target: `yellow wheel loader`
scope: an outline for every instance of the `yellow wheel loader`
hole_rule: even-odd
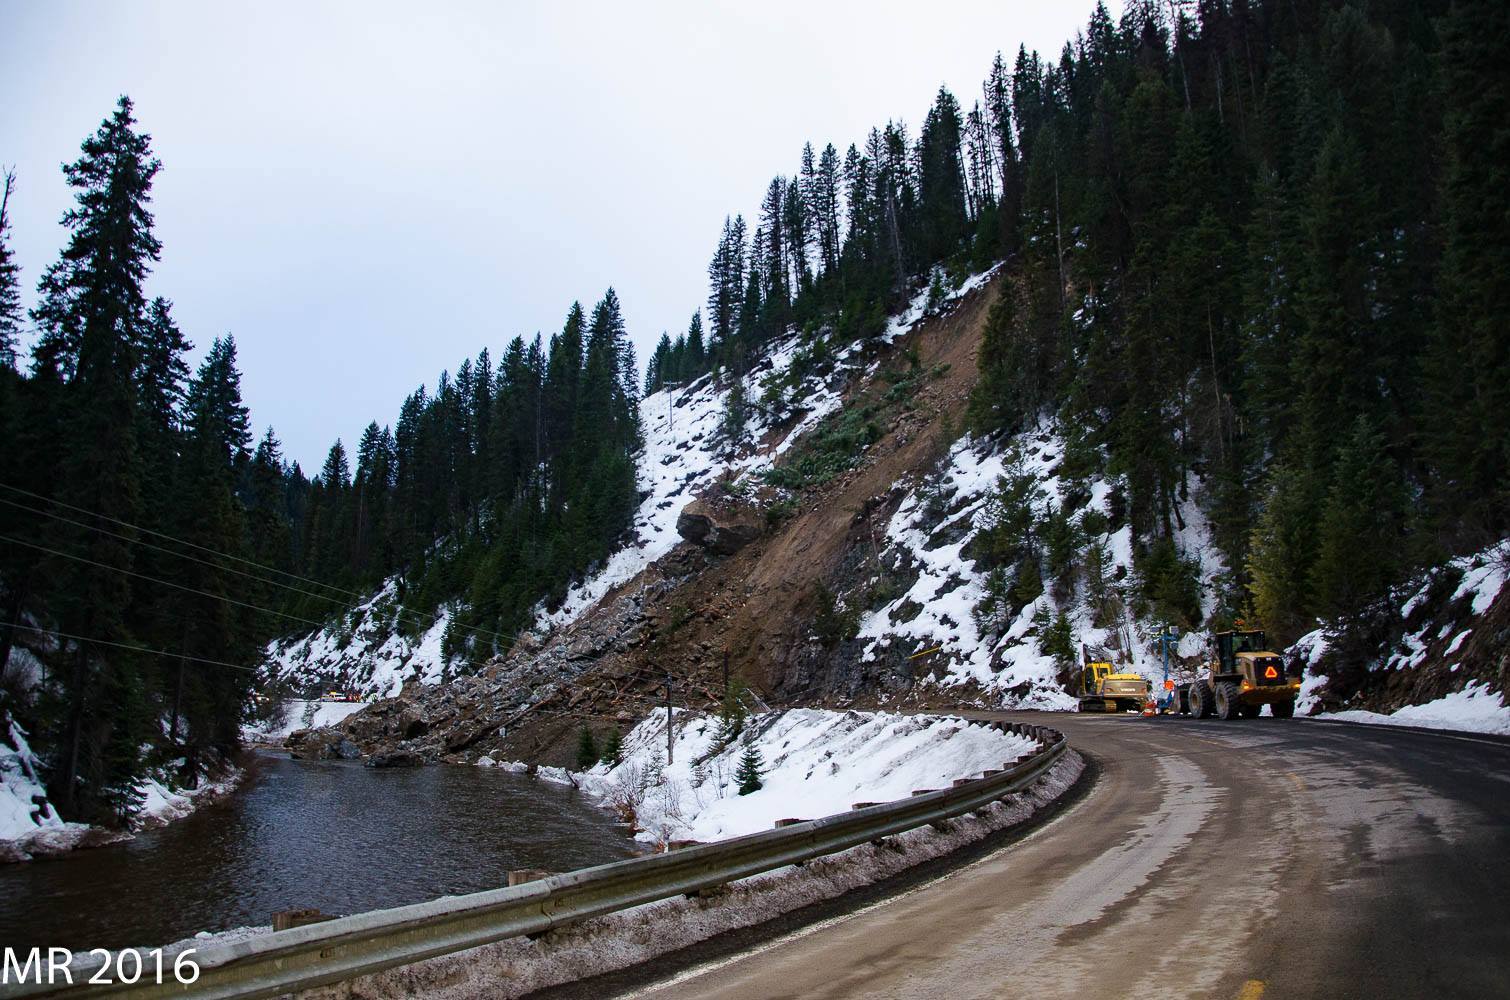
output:
[[[1102,660],[1091,661],[1082,646],[1082,668],[1079,674],[1079,710],[1083,712],[1103,712],[1140,711],[1149,695],[1151,683],[1139,674],[1117,672],[1111,662]]]
[[[1174,694],[1179,713],[1202,718],[1215,716],[1223,720],[1257,717],[1266,703],[1276,718],[1292,718],[1300,688],[1300,668],[1294,664],[1287,666],[1279,654],[1268,649],[1266,635],[1262,630],[1230,630],[1214,633],[1209,644],[1207,661],[1201,670],[1207,675],[1176,687]]]

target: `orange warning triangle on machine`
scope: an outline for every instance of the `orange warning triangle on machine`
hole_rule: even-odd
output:
[[[1266,679],[1273,679],[1278,677],[1277,669],[1272,665],[1266,668],[1265,675]]]

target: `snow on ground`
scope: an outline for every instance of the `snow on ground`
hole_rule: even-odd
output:
[[[137,830],[156,828],[185,817],[200,807],[227,795],[237,787],[245,776],[245,771],[235,767],[230,767],[216,780],[204,782],[194,789],[175,789],[149,776],[136,787],[144,798],[140,809],[132,823]]]
[[[388,697],[396,695],[406,681],[414,678],[430,685],[441,681],[447,664],[441,654],[442,641],[450,615],[445,610],[417,639],[410,639],[396,630],[397,600],[397,578],[391,578],[368,599],[354,608],[346,617],[348,628],[325,628],[300,638],[273,641],[267,648],[264,668],[272,678],[289,682],[297,691],[331,683],[367,696]]]
[[[891,318],[880,339],[888,345],[907,333],[919,322],[930,314],[929,303],[932,294],[930,282],[912,298],[907,307]],[[989,269],[971,276],[952,289],[945,286],[944,294],[932,311],[936,314],[945,311],[949,305],[986,284],[997,272],[1001,265],[996,265]]]
[[[1357,710],[1318,714],[1315,718],[1380,725],[1394,725],[1506,735],[1510,735],[1510,711],[1501,694],[1492,690],[1484,682],[1470,682],[1464,689],[1427,703],[1406,706],[1391,714]]]
[[[795,709],[750,718],[741,737],[724,746],[719,740],[719,719],[683,710],[674,715],[672,765],[666,766],[666,713],[655,712],[624,738],[625,758],[616,768],[601,764],[582,775],[541,767],[542,777],[576,783],[624,816],[632,810],[640,840],[661,844],[676,840],[714,841],[772,828],[776,820],[787,818],[813,819],[847,811],[857,802],[879,802],[905,798],[915,790],[948,787],[956,777],[978,777],[984,770],[1002,767],[1032,751],[1034,741],[957,718]],[[761,790],[739,796],[736,776],[742,756],[751,745],[759,752],[764,768]]]
[[[47,797],[40,776],[40,763],[30,748],[24,730],[13,721],[7,719],[8,731],[0,742],[0,841],[17,840],[42,830],[64,830],[67,826],[49,806],[39,806]]]
[[[352,714],[366,707],[366,702],[313,701],[293,699],[283,703],[273,717],[263,723],[243,726],[243,740],[255,743],[281,743],[284,737],[297,730],[318,728],[336,725]]]
[[[13,720],[7,720],[7,731],[0,740],[0,861],[22,861],[37,855],[57,855],[87,843],[97,845],[129,838],[128,834],[62,821],[48,801],[41,779],[40,762],[30,748],[24,731]],[[225,795],[235,788],[245,774],[233,766],[217,779],[190,790],[175,790],[152,776],[146,777],[136,787],[143,800],[132,826],[138,830],[162,826],[187,815],[200,806]]]
[[[680,542],[675,523],[682,509],[698,493],[723,478],[748,479],[767,469],[801,437],[842,406],[842,389],[870,341],[858,340],[837,350],[828,371],[813,370],[796,379],[791,369],[808,347],[807,338],[793,332],[767,346],[762,358],[741,379],[750,407],[743,441],[731,448],[718,434],[730,388],[710,375],[654,393],[640,402],[644,447],[637,464],[638,487],[644,497],[635,515],[633,536],[600,566],[570,588],[559,608],[537,610],[536,629],[542,633],[569,625],[616,587],[632,579]],[[439,652],[448,617],[444,614],[418,640],[410,641],[393,632],[397,580],[391,580],[347,616],[347,628],[324,628],[304,637],[269,644],[266,663],[271,674],[306,688],[332,677],[342,678],[342,685],[364,695],[393,696],[412,678],[431,685],[443,679],[447,667]],[[926,288],[891,322],[880,340],[889,344],[929,314]],[[991,279],[995,268],[968,278],[933,305],[935,315]],[[781,386],[780,399],[772,407],[766,387]]]
[[[1426,660],[1434,644],[1453,636],[1440,655],[1448,660],[1448,671],[1455,673],[1459,665],[1450,661],[1477,626],[1477,619],[1491,608],[1504,586],[1510,569],[1510,538],[1475,553],[1454,559],[1422,577],[1400,609],[1406,622],[1429,600],[1438,580],[1455,575],[1458,581],[1446,604],[1447,608],[1466,605],[1464,617],[1450,617],[1444,625],[1438,615],[1428,615],[1373,667],[1380,670],[1397,670],[1418,667]],[[1504,695],[1481,682],[1468,681],[1464,688],[1428,703],[1406,706],[1389,715],[1356,709],[1314,716],[1351,722],[1510,734],[1510,707],[1505,706]],[[1316,708],[1326,677],[1322,672],[1322,660],[1330,645],[1326,629],[1319,628],[1296,641],[1287,651],[1305,662],[1306,669],[1297,706],[1298,714],[1308,714]]]
[[[942,470],[908,493],[887,526],[887,563],[896,570],[916,569],[920,575],[907,591],[861,617],[859,638],[868,642],[861,659],[878,660],[884,649],[899,641],[910,654],[937,649],[945,664],[940,684],[948,687],[973,681],[1007,707],[1070,710],[1077,704],[1058,682],[1058,665],[1039,650],[1035,617],[1063,610],[1070,619],[1076,642],[1095,647],[1132,643],[1132,661],[1118,666],[1158,681],[1163,674],[1156,642],[1146,631],[1124,625],[1096,628],[1084,600],[1069,599],[1062,608],[1048,591],[1026,607],[995,637],[982,632],[973,611],[986,595],[986,573],[963,554],[975,532],[984,526],[1000,480],[1011,471],[1031,476],[1042,491],[1044,509],[1058,509],[1068,488],[1057,473],[1066,446],[1057,431],[1030,431],[991,449],[966,436],[954,444]],[[1210,540],[1207,520],[1193,497],[1180,506],[1184,527],[1176,532],[1176,546],[1199,565],[1204,610],[1209,613],[1214,602],[1212,581],[1224,571],[1220,555]],[[1133,579],[1131,528],[1127,526],[1092,538],[1109,552],[1108,574]],[[1093,478],[1087,508],[1105,515],[1114,484]],[[1199,652],[1201,636],[1193,634],[1183,637],[1179,651],[1184,656]],[[937,524],[928,508],[951,512]]]

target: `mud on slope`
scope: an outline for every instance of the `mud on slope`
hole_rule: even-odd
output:
[[[347,719],[339,729],[294,734],[289,745],[312,756],[362,752],[375,755],[378,763],[411,763],[423,759],[472,760],[481,755],[559,764],[571,762],[578,730],[585,722],[601,733],[614,724],[625,730],[664,698],[664,679],[670,674],[677,704],[711,708],[721,700],[726,675],[748,685],[756,699],[771,703],[849,702],[883,689],[909,686],[909,671],[858,662],[858,649],[837,635],[831,619],[864,610],[866,580],[875,566],[887,521],[903,497],[905,482],[927,476],[958,435],[977,374],[976,359],[986,315],[1006,281],[999,275],[877,352],[844,390],[845,407],[829,421],[869,410],[867,437],[872,439],[851,468],[822,483],[784,493],[754,483],[699,499],[696,510],[744,527],[766,525],[757,537],[740,545],[712,546],[684,542],[539,646],[525,642],[480,673],[431,688],[411,683],[402,694]],[[827,421],[810,432],[778,462],[778,468],[802,461],[805,444],[831,429]],[[682,532],[697,536],[706,524]]]

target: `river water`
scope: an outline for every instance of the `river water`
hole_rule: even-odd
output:
[[[267,924],[276,910],[310,907],[332,914],[346,914],[504,886],[510,869],[529,868],[564,871],[622,859],[632,854],[633,844],[602,810],[572,788],[489,768],[438,765],[411,769],[368,769],[355,762],[293,760],[282,754],[259,753],[247,784],[233,796],[166,827],[121,844],[75,852],[59,859],[0,865],[0,946],[89,948],[162,945],[204,931]]]

